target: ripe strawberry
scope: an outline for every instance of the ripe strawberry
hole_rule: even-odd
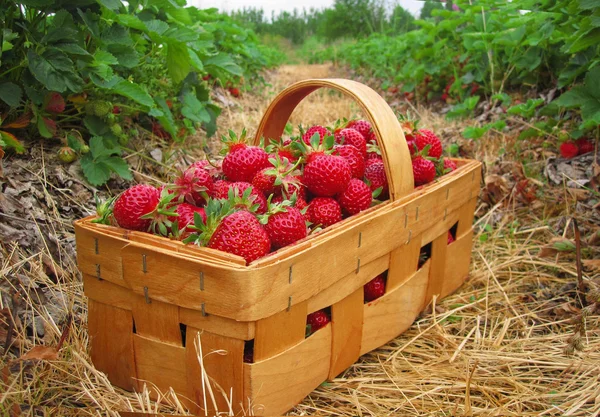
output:
[[[448,245],[454,242],[455,240],[454,236],[452,235],[451,231],[448,231],[447,242]]]
[[[229,138],[223,137],[223,141],[226,146],[225,151],[229,150],[224,159],[222,165],[223,171],[227,179],[234,182],[238,181],[251,182],[257,172],[270,166],[268,153],[265,150],[257,146],[251,146],[246,143],[246,131],[244,128],[239,139],[231,130],[229,133]]]
[[[383,161],[377,161],[369,164],[365,169],[365,179],[370,185],[371,191],[374,191],[380,187],[382,187],[381,193],[379,195],[379,199],[385,199],[388,194],[388,184],[384,165]]]
[[[366,138],[367,142],[367,144],[373,144],[377,145],[378,144],[378,140],[376,135],[374,131],[372,130],[371,130]]]
[[[175,211],[178,215],[169,217],[169,220],[173,223],[177,222],[177,226],[179,231],[178,235],[180,239],[184,239],[190,235],[194,230],[190,226],[194,226],[194,213],[198,213],[201,218],[203,223],[207,222],[206,221],[206,216],[205,209],[186,203],[181,203],[176,207]]]
[[[267,233],[258,220],[252,213],[244,210],[240,210],[227,215],[220,220],[214,231],[210,236],[207,246],[214,249],[220,250],[237,255],[242,257],[249,263],[269,253],[271,247],[271,243]],[[207,224],[210,222],[207,214]]]
[[[315,158],[310,162],[305,165],[304,170],[303,181],[310,192],[319,197],[330,197],[343,191],[346,187],[351,177],[351,169],[348,163],[343,157],[324,154]]]
[[[423,156],[418,156],[412,160],[414,180],[415,187],[431,182],[435,179],[436,173],[435,164],[431,161],[422,157]]]
[[[159,190],[152,186],[143,184],[139,184],[125,190],[116,200],[114,204],[113,213],[115,219],[118,225],[126,229],[142,231],[147,231],[151,225],[152,219],[142,219],[141,217],[154,211],[159,204],[160,196]]]
[[[171,139],[171,134],[166,131],[157,121],[153,120],[152,119],[151,125],[152,133],[156,136],[162,139]]]
[[[574,141],[569,140],[567,141],[566,141],[561,144],[559,149],[562,157],[565,158],[569,159],[574,157],[578,155],[579,151],[579,149],[577,145]]]
[[[444,157],[443,164],[444,170],[450,170],[447,172],[451,172],[457,169],[457,166],[455,162],[449,159],[445,158]]]
[[[347,188],[337,196],[337,200],[344,212],[350,215],[353,215],[369,208],[372,202],[372,192],[369,186],[359,179],[354,178],[350,180]]]
[[[232,183],[228,181],[224,180],[218,180],[214,182],[213,189],[213,196],[216,198],[227,198],[228,192],[229,189]]]
[[[118,106],[114,105],[112,111],[112,113],[116,115],[121,113],[121,108]]]
[[[378,145],[370,143],[367,147],[367,152],[365,160],[365,164],[371,163],[371,161],[382,161],[382,158],[381,151]]]
[[[307,236],[308,232],[304,216],[298,208],[292,207],[290,202],[269,205],[269,209],[265,215],[260,217],[261,224],[264,224],[264,228],[270,238],[273,249],[276,249],[287,246]]]
[[[64,99],[60,93],[56,92],[52,92],[48,94],[45,100],[45,110],[50,113],[58,114],[63,112],[65,109],[65,103]]]
[[[239,97],[240,93],[239,89],[234,87],[233,88],[229,88],[228,90],[233,97]]]
[[[310,222],[314,225],[325,228],[342,220],[341,209],[340,205],[335,199],[327,197],[316,197],[309,203],[306,214]]]
[[[324,327],[330,322],[330,318],[327,313],[323,310],[319,310],[312,313],[307,316],[307,326],[309,326],[309,330],[308,333],[311,334]]]
[[[424,129],[420,129],[415,136],[415,143],[419,151],[421,151],[426,147],[424,146],[430,145],[428,156],[436,158],[440,158],[442,154],[442,145],[440,140],[432,131]]]
[[[267,209],[267,202],[263,194],[252,186],[252,184],[245,182],[234,182],[226,184],[219,183],[218,185],[219,189],[214,191],[214,197],[222,200],[230,198],[230,190],[236,190],[238,198],[234,201],[238,207],[246,207],[250,209],[251,207],[256,205],[255,210],[249,210],[254,211],[259,214],[264,214]],[[247,202],[244,196],[245,194],[247,198]],[[227,188],[224,187],[228,184]]]
[[[287,199],[288,202],[289,201],[290,201],[292,206],[295,207],[301,211],[308,206],[308,204],[304,198],[300,196],[298,196],[293,200]],[[285,201],[287,200],[283,195],[278,195],[280,196],[275,196],[271,201],[274,203],[281,203]]]
[[[190,167],[197,167],[202,168],[208,171],[214,181],[220,180],[223,176],[222,165],[222,160],[214,160],[210,161],[206,159],[200,160],[193,163]]]
[[[292,164],[296,162],[299,158],[297,153],[292,147],[292,139],[287,138],[280,141],[279,140],[271,139],[269,145],[266,146],[265,150],[269,153],[279,157],[282,161],[286,158]]]
[[[345,145],[349,145],[354,147],[360,151],[360,155],[364,158],[367,152],[367,146],[365,136],[364,136],[356,130],[351,128],[347,128],[339,130],[335,133],[335,137],[336,143]]]
[[[212,178],[207,170],[195,163],[191,165],[173,181],[175,186],[173,188],[175,192],[190,204],[201,206],[206,203],[206,198],[213,194],[214,183]]]
[[[584,137],[576,140],[576,143],[578,147],[578,155],[587,154],[585,153],[593,152],[594,150],[594,145],[592,141],[589,139]]]
[[[380,274],[364,285],[364,302],[370,302],[378,298],[379,298],[385,294],[385,285],[386,283],[383,274]]]
[[[364,174],[365,166],[365,162],[364,157],[356,147],[349,145],[337,145],[334,150],[334,154],[343,157],[347,162],[350,168],[352,178],[363,178]]]
[[[320,139],[319,143],[323,143],[322,142],[325,136],[331,136],[331,132],[326,128],[322,126],[318,125],[317,125],[310,127],[302,136],[304,143],[309,144],[311,143],[311,139],[314,134],[318,132]]]
[[[263,169],[257,172],[252,181],[252,185],[258,190],[262,192],[266,197],[272,194],[279,195],[283,188],[288,188],[290,182],[296,182],[296,178],[288,174],[294,171],[296,167],[286,160],[282,160],[278,157],[268,159],[272,166]]]
[[[347,128],[351,128],[358,131],[365,139],[369,137],[369,133],[371,132],[372,128],[372,126],[370,122],[366,120],[353,120],[348,123]]]

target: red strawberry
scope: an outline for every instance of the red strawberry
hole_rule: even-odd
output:
[[[227,198],[228,191],[232,183],[228,181],[224,180],[218,180],[214,182],[213,189],[213,196],[216,198]]]
[[[209,172],[214,181],[221,179],[223,175],[222,166],[222,160],[215,160],[211,161],[204,159],[205,160],[200,160],[193,163],[190,167],[197,167],[202,168]]]
[[[194,213],[199,213],[204,223],[206,222],[206,218],[205,209],[197,207],[187,203],[181,203],[176,207],[175,211],[178,216],[172,216],[168,219],[173,223],[177,220],[177,226],[180,231],[180,238],[183,239],[187,237],[194,230],[189,227],[190,225],[194,225]]]
[[[366,156],[367,150],[367,146],[366,141],[364,136],[356,130],[351,128],[340,129],[337,133],[336,131],[335,137],[336,143],[345,145],[349,145],[354,147],[359,150],[363,158]]]
[[[118,106],[114,105],[112,110],[112,114],[115,114],[116,115],[121,113],[121,108]]]
[[[451,172],[457,169],[457,166],[455,162],[449,159],[445,158],[444,157],[443,164],[444,170],[450,170],[447,172]]]
[[[369,186],[359,179],[354,178],[350,180],[347,189],[336,197],[343,211],[351,216],[369,208],[372,202],[372,192]]]
[[[231,95],[237,98],[238,96],[239,98],[240,93],[239,89],[234,87],[235,88],[229,88],[229,91]]]
[[[311,139],[312,137],[315,133],[319,133],[320,139],[320,143],[322,142],[325,136],[331,136],[331,132],[326,128],[322,126],[318,125],[316,125],[311,127],[303,134],[302,138],[304,142],[304,143],[309,144],[311,143]]]
[[[455,239],[451,232],[449,230],[448,232],[447,241],[448,245],[454,242],[455,240]]]
[[[579,149],[577,145],[574,141],[564,141],[560,146],[560,149],[559,149],[562,157],[565,158],[569,159],[574,157],[578,155],[579,151]]]
[[[252,181],[252,185],[266,196],[273,194],[277,195],[281,193],[283,189],[289,189],[290,183],[296,183],[299,181],[294,177],[289,174],[295,170],[295,166],[290,164],[290,162],[286,160],[282,160],[277,157],[275,158],[270,158],[269,161],[272,166],[263,169],[257,172]]]
[[[376,135],[374,131],[372,130],[371,130],[366,138],[368,144],[378,144],[378,140]]]
[[[381,151],[378,145],[374,144],[369,144],[367,148],[367,152],[365,160],[365,164],[369,163],[374,160],[377,161],[382,161],[382,158]]]
[[[383,161],[377,161],[369,164],[365,169],[365,179],[369,182],[371,191],[375,191],[378,187],[383,187],[379,196],[380,199],[385,199],[388,194],[388,184],[384,165]]]
[[[347,161],[340,156],[336,156],[323,154],[316,157],[304,166],[304,170],[303,181],[310,192],[320,197],[330,197],[343,191],[346,187],[351,177],[351,170]]]
[[[304,216],[298,208],[282,204],[274,204],[269,210],[261,219],[265,229],[271,241],[273,249],[276,249],[287,246],[307,236],[308,232]]]
[[[268,153],[265,150],[257,146],[250,146],[246,144],[246,132],[244,128],[240,137],[236,137],[234,133],[230,131],[230,137],[223,140],[229,150],[223,161],[222,166],[223,171],[227,179],[234,182],[236,181],[251,182],[257,172],[270,166]]]
[[[267,233],[254,215],[248,211],[242,210],[227,215],[221,220],[208,241],[207,246],[214,249],[220,250],[237,255],[242,257],[249,263],[269,253],[271,247],[271,243]],[[207,216],[207,224],[212,221]]]
[[[214,196],[218,199],[228,199],[229,195],[229,189],[237,190],[239,198],[241,196],[248,190],[248,201],[241,199],[235,201],[237,205],[246,207],[249,205],[259,205],[255,212],[259,214],[264,214],[267,209],[267,202],[263,194],[252,186],[252,184],[245,182],[235,182],[226,184],[220,183],[218,185],[218,190],[215,190]]]
[[[365,162],[364,157],[356,147],[349,145],[339,145],[335,147],[334,152],[335,154],[344,158],[347,162],[350,167],[351,173],[351,178],[363,178],[364,174],[365,166]]]
[[[327,197],[316,197],[309,203],[306,214],[310,222],[317,226],[325,228],[342,220],[341,209],[340,205],[335,199]]]
[[[370,281],[364,285],[364,302],[370,302],[378,298],[379,298],[385,294],[385,280],[383,274],[381,274],[374,278]]]
[[[420,129],[415,136],[415,142],[419,151],[421,151],[426,147],[424,146],[430,145],[428,156],[436,158],[440,158],[442,154],[442,145],[440,140],[432,131],[424,129]]]
[[[208,171],[202,167],[194,163],[174,180],[175,188],[175,192],[182,197],[188,203],[200,206],[204,204],[207,197],[212,195],[214,185],[213,180]]]
[[[46,103],[45,110],[50,113],[58,114],[63,112],[65,109],[65,103],[64,99],[60,93],[56,92],[51,92],[46,98]]]
[[[368,138],[370,133],[372,129],[372,126],[370,122],[366,120],[353,120],[348,123],[347,128],[351,128],[358,131],[364,138]]]
[[[580,138],[576,140],[576,143],[578,147],[578,155],[587,154],[585,153],[593,152],[594,150],[594,146],[593,142],[589,139],[584,137],[585,138]]]
[[[324,310],[319,310],[312,313],[307,316],[307,325],[310,326],[310,333],[313,333],[318,330],[326,326],[330,322],[330,318]]]
[[[436,173],[435,164],[431,161],[422,157],[423,156],[417,156],[412,160],[414,180],[415,187],[431,182],[435,179]]]
[[[130,230],[147,231],[151,224],[152,219],[142,219],[141,217],[154,211],[159,203],[160,197],[160,193],[155,187],[143,184],[138,184],[127,189],[115,200],[113,211],[113,215],[119,226]]]
[[[164,130],[164,128],[156,121],[152,120],[151,125],[152,129],[152,133],[156,136],[162,139],[171,139],[171,134]]]

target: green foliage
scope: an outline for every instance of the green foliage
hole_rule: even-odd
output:
[[[281,63],[282,55],[259,44],[256,34],[214,9],[200,10],[194,7],[185,7],[185,0],[170,1],[72,0],[57,2],[40,0],[23,2],[5,1],[0,11],[1,32],[0,45],[0,112],[9,119],[30,113],[31,126],[37,126],[37,134],[46,138],[56,137],[66,142],[65,129],[81,128],[91,151],[81,159],[82,168],[90,184],[99,185],[107,181],[112,173],[130,178],[120,145],[128,141],[127,130],[135,125],[141,125],[160,137],[182,142],[189,133],[203,128],[209,137],[214,133],[220,108],[210,101],[210,90],[215,83],[234,86],[246,82],[262,81],[260,70]],[[10,149],[12,142],[4,139],[2,146]]]

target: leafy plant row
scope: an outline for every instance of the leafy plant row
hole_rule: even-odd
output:
[[[438,9],[432,12],[433,18],[414,21],[420,28],[395,36],[374,34],[364,39],[334,46],[315,52],[311,58],[312,62],[330,60],[347,64],[360,74],[383,80],[382,88],[399,88],[409,99],[432,100],[438,99],[456,105],[448,117],[457,117],[470,114],[482,96],[507,105],[511,100],[504,92],[519,90],[523,92],[558,88],[556,96],[560,96],[545,113],[556,113],[561,106],[579,110],[583,121],[581,129],[585,130],[600,124],[600,1],[596,0],[569,1],[565,0],[549,1],[515,0],[508,2],[497,0],[484,0],[476,2],[458,0],[450,10]],[[512,113],[531,117],[543,102],[533,100],[513,108]],[[582,84],[568,90],[574,84]]]
[[[25,152],[22,139],[29,137],[60,138],[67,146],[61,150],[64,160],[72,160],[80,155],[83,172],[92,185],[102,185],[114,173],[130,179],[129,167],[121,157],[122,148],[139,128],[148,130],[162,138],[181,141],[201,127],[209,137],[214,134],[220,109],[210,98],[211,87],[216,84],[235,87],[245,82],[262,81],[260,70],[281,63],[284,55],[260,45],[255,34],[214,9],[201,10],[186,6],[185,0],[134,0],[124,3],[120,0],[28,0],[18,2],[6,1],[0,11],[1,32],[0,69],[0,149],[11,149],[17,152]]]

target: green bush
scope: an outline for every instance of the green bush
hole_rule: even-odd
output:
[[[24,152],[20,137],[40,135],[47,138],[58,137],[82,155],[81,162],[84,173],[92,185],[104,184],[113,173],[130,178],[129,168],[121,156],[121,149],[138,126],[145,127],[157,136],[182,142],[187,135],[202,127],[209,137],[214,134],[220,108],[210,101],[209,93],[213,83],[229,85],[260,80],[260,71],[281,61],[281,55],[259,45],[255,34],[214,9],[202,10],[185,6],[185,1],[131,0],[126,5],[119,0],[29,0],[19,2],[5,1],[0,12],[1,31],[0,74],[0,148]]]

